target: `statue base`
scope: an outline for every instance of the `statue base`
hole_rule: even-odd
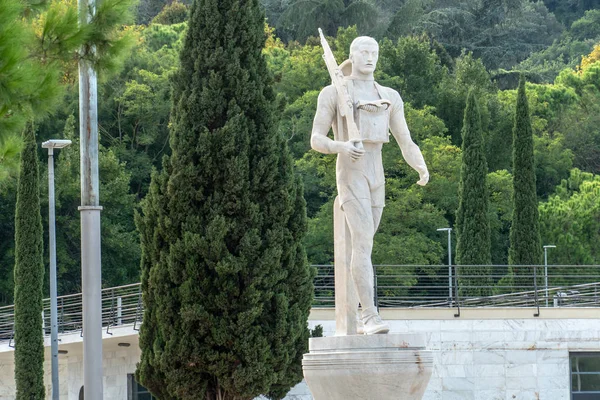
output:
[[[417,335],[405,334],[385,334],[383,335],[360,335],[313,338],[309,340],[309,353],[304,355],[303,366],[304,376],[315,400],[420,400],[425,392],[432,373],[433,353],[425,350],[423,339]]]

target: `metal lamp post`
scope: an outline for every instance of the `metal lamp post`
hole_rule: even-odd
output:
[[[450,304],[451,306],[453,300],[452,287],[452,257],[451,236],[452,228],[440,228],[436,230],[439,231],[447,231],[448,243],[447,247],[448,251],[448,267],[449,289],[449,294]]]
[[[58,354],[58,345],[57,298],[56,250],[55,219],[55,202],[54,179],[54,156],[53,158],[54,149],[61,149],[70,145],[71,140],[50,140],[42,143],[42,148],[48,149],[48,174],[49,216],[49,251],[50,289],[51,311],[51,363],[52,385],[52,400],[59,400]]]
[[[548,299],[549,295],[548,284],[548,267],[547,254],[547,250],[550,248],[556,248],[556,246],[554,245],[545,245],[543,246],[544,250],[544,257],[545,277],[545,291],[546,303],[546,307],[548,307]]]

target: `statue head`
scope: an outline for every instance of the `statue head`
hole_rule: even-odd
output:
[[[361,36],[353,40],[350,47],[350,54],[349,59],[352,63],[352,75],[361,75],[368,76],[373,74],[377,64],[379,47],[377,41],[371,37]]]

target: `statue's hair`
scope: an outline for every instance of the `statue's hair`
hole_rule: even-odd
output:
[[[350,46],[350,56],[355,51],[357,47],[363,44],[370,43],[374,43],[378,48],[378,44],[377,42],[374,38],[366,36],[359,36],[353,40]]]

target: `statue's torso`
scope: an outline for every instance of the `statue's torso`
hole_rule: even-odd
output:
[[[372,207],[383,207],[385,203],[385,191],[384,187],[385,181],[381,152],[382,144],[389,141],[389,123],[391,107],[362,107],[378,103],[385,99],[385,89],[376,86],[373,82],[347,80],[348,91],[354,103],[354,119],[358,127],[363,144],[364,154],[360,159],[354,160],[342,153],[338,154],[336,172],[336,178],[340,205],[343,206],[348,201],[355,199],[370,199]],[[345,135],[345,122],[337,120],[344,128],[337,131],[338,136]],[[347,140],[347,138],[340,137],[335,140]]]
[[[391,88],[384,87],[372,81],[368,82],[361,81],[357,84],[350,79],[347,80],[349,94],[354,105],[354,120],[359,130],[360,136],[364,143],[382,144],[389,142],[390,127],[394,118],[403,118],[403,102],[398,92]],[[344,142],[350,140],[345,118],[341,116],[336,89],[332,84],[324,88],[319,95],[318,110],[315,116],[315,124],[330,123],[334,134],[334,140]],[[381,108],[376,112],[369,113],[359,109],[358,105],[362,103],[375,102],[383,102],[387,100],[386,107]]]
[[[390,112],[389,105],[384,107],[373,106],[382,101],[390,102],[386,97],[385,89],[371,81],[360,81],[348,79],[347,83],[350,95],[354,103],[354,119],[359,129],[363,143],[385,143],[389,142],[389,126]]]

